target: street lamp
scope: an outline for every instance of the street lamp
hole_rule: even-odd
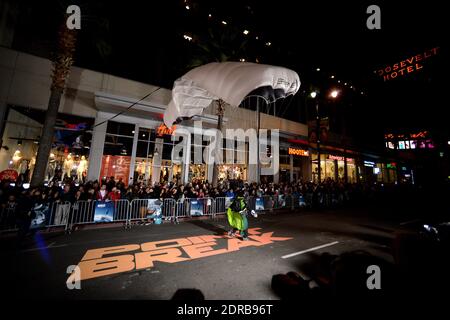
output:
[[[339,91],[335,90],[333,90],[330,94],[331,97],[333,98],[337,98],[338,94],[339,96]]]
[[[318,169],[318,183],[322,182],[321,181],[321,161],[320,156],[321,158],[320,149],[320,121],[319,106],[319,102],[317,99],[316,104],[316,129],[317,149]],[[338,97],[340,91],[336,90],[332,90],[329,96],[330,97],[334,99]],[[318,97],[318,92],[314,91],[310,93],[311,98],[316,99],[314,98]]]

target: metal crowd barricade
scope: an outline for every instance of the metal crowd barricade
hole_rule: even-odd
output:
[[[71,216],[68,224],[66,230],[72,230],[73,226],[78,225],[82,225],[98,223],[95,221],[95,209],[97,204],[103,201],[77,201],[72,205]],[[111,223],[120,222],[124,222],[126,226],[128,224],[129,208],[130,205],[128,199],[118,199],[120,200],[108,201],[104,203],[112,203],[114,210],[112,219]],[[99,223],[109,223],[107,220],[106,222],[97,222]]]
[[[217,207],[217,199],[209,198],[185,198],[177,201],[174,205],[174,212],[173,221],[178,222],[178,218],[183,218],[195,216],[210,216],[214,217],[218,213],[217,210],[219,209],[225,212],[225,198],[221,198],[218,203],[223,207]]]
[[[256,206],[256,204],[257,200],[255,200],[259,197],[250,196],[246,199],[247,205],[249,210],[253,210],[257,211]]]
[[[94,218],[95,206],[97,201],[90,201],[84,200],[75,202],[72,206],[71,218],[66,229],[71,230],[74,225],[78,225],[94,223]]]
[[[227,207],[227,201],[226,197],[216,197],[214,200],[214,215],[223,214],[225,214],[229,205],[229,203]]]
[[[176,201],[171,198],[161,200],[159,199],[136,199],[132,200],[129,206],[128,223],[130,226],[132,222],[140,221],[145,222],[148,220],[147,215],[152,214],[154,209],[153,206],[160,206],[161,212],[161,219],[175,221]]]
[[[263,196],[264,200],[264,206],[265,210],[268,210],[273,211],[273,210],[278,208],[278,205],[277,196],[273,196],[267,195],[268,196]]]
[[[141,221],[145,221],[147,216],[149,201],[151,199],[135,199],[131,201],[129,208],[128,223],[131,224],[131,222]]]
[[[167,220],[171,220],[172,222],[176,221],[175,214],[176,207],[176,203],[175,199],[169,198],[165,199],[163,199],[163,202],[161,207],[162,217],[163,219]]]
[[[292,200],[293,204],[292,207],[293,211],[295,209],[299,209],[300,207],[300,194],[293,194],[292,196]]]
[[[179,223],[178,217],[179,218],[181,213],[181,215],[183,214],[184,206],[184,198],[176,201],[174,208],[173,222],[175,223]]]
[[[1,232],[5,232],[17,230],[18,226],[17,225],[17,219],[16,215],[17,211],[17,206],[15,207],[3,207],[5,208],[0,207],[0,230]]]
[[[254,210],[258,212],[262,213],[265,211],[271,211],[275,208],[277,207],[277,203],[276,198],[275,196],[264,195],[259,197],[257,196],[252,196],[247,198],[247,205],[249,210]]]
[[[214,215],[214,211],[213,198],[208,197],[208,198],[197,199],[199,200],[203,200],[203,215],[206,216],[212,216]]]
[[[185,198],[177,201],[175,213],[175,221],[178,221],[178,218],[184,218],[189,217],[191,216],[190,212],[191,204],[191,198]]]
[[[305,197],[306,207],[308,208],[312,208],[313,206],[313,193],[312,191],[308,191],[305,193]]]
[[[127,224],[129,220],[129,216],[130,202],[126,199],[120,199],[114,201],[114,217],[113,222],[124,222]]]
[[[178,222],[178,218],[188,218],[196,216],[209,216],[213,218],[220,214],[226,214],[227,209],[231,203],[231,199],[224,197],[218,197],[216,198],[184,198],[177,201],[171,198],[163,199],[135,199],[130,202],[126,199],[122,199],[113,201],[114,209],[114,214],[111,222],[124,222],[126,227],[130,227],[132,223],[137,221],[148,222],[148,215],[154,213],[155,208],[160,207],[162,219]],[[95,208],[99,201],[78,201],[71,205],[70,202],[54,202],[49,204],[46,225],[47,228],[56,227],[65,227],[66,231],[71,229],[76,225],[95,224]],[[312,194],[308,193],[303,196],[301,205],[299,195],[264,195],[260,197],[252,196],[246,199],[249,210],[254,210],[260,213],[282,208],[295,209],[304,206],[312,206]],[[14,217],[14,209],[8,211],[7,208],[0,208],[0,231],[7,231],[16,228],[16,217]],[[332,194],[327,193],[320,194],[321,206],[329,206],[333,204]],[[339,203],[343,200],[337,199],[333,201]]]
[[[63,202],[55,202],[49,203],[49,214],[48,219],[46,222],[46,226],[47,228],[64,226],[66,229],[70,221],[71,209],[71,203],[67,201]]]

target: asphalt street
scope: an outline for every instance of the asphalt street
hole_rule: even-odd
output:
[[[395,232],[406,228],[417,220],[412,217],[391,216],[363,209],[342,209],[334,211],[262,214],[257,218],[248,218],[252,234],[248,242],[232,241],[224,235],[228,228],[225,218],[184,221],[179,224],[165,223],[161,225],[135,226],[129,230],[119,227],[84,230],[79,230],[70,234],[54,233],[37,233],[29,239],[26,245],[17,250],[12,250],[14,238],[2,238],[1,255],[8,279],[16,298],[93,299],[170,299],[178,288],[196,288],[201,290],[207,299],[280,299],[271,289],[271,275],[295,271],[307,278],[314,272],[314,259],[325,252],[336,254],[358,250],[363,250],[389,263],[393,261],[392,242]],[[66,272],[69,266],[79,264],[83,257],[88,266],[90,259],[118,257],[125,261],[110,274],[96,273],[92,278],[80,280],[80,289],[68,289],[67,283],[70,273]],[[148,252],[155,249],[163,250],[162,255],[175,255],[165,262],[149,259]],[[88,250],[115,247],[101,251],[92,251],[87,255]],[[105,270],[111,270],[111,266],[103,261]],[[164,252],[163,246],[172,247]],[[83,266],[82,273],[88,268]]]

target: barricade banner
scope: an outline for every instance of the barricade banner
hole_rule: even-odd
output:
[[[307,205],[305,199],[303,195],[300,195],[299,198],[299,206],[302,207],[306,207]]]
[[[225,208],[229,208],[229,206],[230,206],[233,199],[233,197],[225,197]]]
[[[32,208],[32,213],[33,219],[31,220],[30,229],[38,229],[43,228],[46,226],[49,219],[50,213],[49,205],[47,204],[38,204],[40,205],[35,205],[33,209]]]
[[[264,203],[264,199],[259,197],[257,199],[256,197],[255,208],[256,211],[260,210],[264,210],[265,208]]]
[[[190,215],[193,216],[200,216],[204,214],[204,199],[193,199],[191,200]]]
[[[161,200],[157,199],[148,199],[147,210],[147,216],[145,216],[149,219],[154,219],[154,223],[157,224],[161,224],[162,222],[162,204]]]
[[[279,195],[278,200],[278,207],[282,207],[282,208],[286,207],[286,200],[284,195]]]
[[[115,209],[114,202],[110,201],[97,201],[95,205],[94,218],[94,222],[112,222],[114,219],[114,211]]]

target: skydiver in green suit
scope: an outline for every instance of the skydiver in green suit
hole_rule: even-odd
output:
[[[248,221],[247,217],[248,207],[246,202],[243,196],[243,192],[238,190],[236,197],[232,201],[230,206],[227,210],[227,215],[228,221],[232,229],[228,233],[229,237],[235,236],[236,232],[239,230],[243,240],[245,241],[249,240],[248,237]],[[251,210],[251,214],[255,217],[258,217],[254,210]]]

